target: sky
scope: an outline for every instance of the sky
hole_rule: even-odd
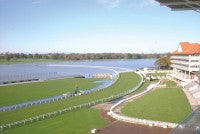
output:
[[[200,43],[200,13],[193,11],[172,11],[168,8],[159,4],[153,0],[0,0],[0,52],[35,53],[101,53],[105,52],[124,53],[162,53],[174,51],[180,42]]]

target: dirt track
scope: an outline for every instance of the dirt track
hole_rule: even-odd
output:
[[[106,103],[94,106],[93,108],[101,109],[102,112],[101,113],[102,117],[109,121],[111,123],[105,127],[101,129],[98,133],[99,134],[167,134],[173,129],[168,128],[166,129],[158,127],[150,127],[145,125],[141,125],[119,121],[115,119],[108,115],[107,114],[112,104],[108,102]]]
[[[152,127],[144,125],[135,124],[133,123],[129,123],[117,120],[108,115],[107,114],[107,113],[110,109],[113,104],[112,102],[108,102],[100,104],[92,107],[98,109],[99,109],[103,112],[101,112],[102,117],[109,121],[110,123],[110,124],[103,128],[97,133],[99,134],[167,134],[173,129],[169,128],[153,127]],[[140,97],[138,97],[132,100],[131,101],[135,100],[136,99]],[[120,113],[120,110],[119,111]]]
[[[171,129],[168,128],[166,129],[161,128],[157,127],[152,127],[141,125],[134,124],[132,123],[128,123],[120,121],[115,121],[113,122],[98,132],[98,134],[168,134]]]

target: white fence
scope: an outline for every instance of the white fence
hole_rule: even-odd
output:
[[[56,72],[42,72],[40,73],[34,73],[29,74],[27,73],[18,75],[20,74],[17,74],[13,75],[9,74],[10,75],[6,74],[1,74],[0,77],[0,85],[9,84],[15,83],[26,82],[34,81],[43,80],[54,79],[59,77],[60,75]]]
[[[172,128],[176,127],[179,124],[166,122],[157,121],[142,119],[135,118],[131,117],[129,117],[115,113],[113,110],[121,104],[131,99],[135,98],[144,94],[155,88],[157,88],[157,86],[158,86],[160,82],[158,82],[158,83],[150,85],[146,90],[142,92],[137,94],[125,99],[120,101],[111,107],[110,111],[108,113],[109,115],[118,120],[121,120],[127,122],[140,124],[152,126],[157,126],[165,128],[169,127]]]
[[[141,80],[139,84],[135,87],[134,88],[119,94],[110,96],[111,97],[100,99],[101,100],[97,100],[83,104],[71,107],[66,108],[52,112],[51,112],[37,116],[33,117],[18,121],[3,125],[0,126],[0,130],[3,131],[7,129],[8,129],[12,128],[16,126],[20,126],[34,122],[42,120],[53,117],[58,115],[63,114],[67,112],[76,110],[88,107],[94,106],[94,105],[108,101],[109,101],[120,98],[131,93],[136,90],[141,86],[143,82],[143,78],[141,74],[139,74],[141,78]]]
[[[53,102],[56,101],[63,99],[69,98],[70,97],[74,97],[74,95],[70,93],[67,94],[63,96],[64,95],[55,96],[51,97],[38,100],[35,100],[22,103],[13,105],[5,106],[0,107],[0,112],[4,112],[18,109],[26,107],[40,104]],[[103,90],[108,87],[115,83],[118,79],[119,77],[119,73],[115,74],[116,77],[115,78],[112,83],[113,84],[106,85],[105,87],[101,88],[95,87],[97,88],[92,88],[90,91],[90,89],[83,92],[83,94],[88,94],[96,91]],[[93,90],[94,89],[96,90]]]
[[[18,104],[7,106],[0,107],[0,112],[4,112],[18,109],[26,107],[40,104],[53,102],[56,101],[63,99],[65,99],[73,96],[71,95],[73,94],[67,94],[66,96],[60,95],[61,96],[56,96],[48,98],[46,98],[38,100],[30,101]]]

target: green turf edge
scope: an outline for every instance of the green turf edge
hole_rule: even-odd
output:
[[[69,107],[86,103],[96,100],[97,100],[121,93],[130,89],[131,89],[137,85],[141,81],[141,77],[137,74],[133,72],[129,72],[127,73],[121,73],[118,80],[112,85],[104,90],[100,91],[94,92],[90,94],[70,98],[54,102],[38,105],[33,106],[6,112],[2,113],[0,113],[0,125],[5,124],[21,120],[35,116],[36,116],[61,109]]]
[[[161,77],[166,76],[167,73],[152,73],[151,75],[155,77],[160,76]]]
[[[99,129],[102,128],[108,124],[108,121],[104,119],[103,118],[101,115],[101,111],[96,109],[89,108],[85,108],[83,109],[82,109],[71,112],[66,113],[62,115],[51,118],[23,126],[16,127],[5,131],[1,133],[4,134],[40,134],[38,133],[45,134],[88,134],[92,128],[97,128]]]
[[[99,79],[95,79],[75,78],[66,78],[64,79],[60,79],[52,80],[41,82],[36,82],[19,84],[11,85],[0,86],[0,106],[4,106],[22,103],[27,101],[31,101],[39,99],[46,98],[54,96],[61,95],[68,92],[71,93],[73,92],[76,84],[78,85],[80,90],[84,90],[92,88],[97,86],[101,84],[102,83],[93,83]]]
[[[174,123],[178,123],[185,119],[188,115],[192,112],[191,107],[183,91],[179,88],[164,88],[162,89],[158,89],[155,91],[143,97],[142,97],[137,100],[133,102],[131,102],[124,107],[122,109],[122,113],[125,115],[132,117],[143,119],[148,119],[158,121],[170,122]]]

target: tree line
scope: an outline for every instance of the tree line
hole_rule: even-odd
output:
[[[165,56],[160,58],[156,60],[155,65],[159,67],[161,69],[170,69],[171,63],[171,59],[169,55],[167,56]]]
[[[1,53],[0,55],[0,59],[4,59],[8,61],[12,59],[13,60],[30,58],[28,59],[46,59],[63,60],[92,60],[109,59],[137,59],[154,58],[159,58],[164,57],[162,56],[167,54],[159,54],[155,53],[151,54],[146,54],[140,53],[142,54],[132,53],[84,53],[86,54],[74,53],[67,54],[61,53],[53,53],[41,54],[37,53],[33,54],[17,53],[10,53],[6,52],[8,53]]]

